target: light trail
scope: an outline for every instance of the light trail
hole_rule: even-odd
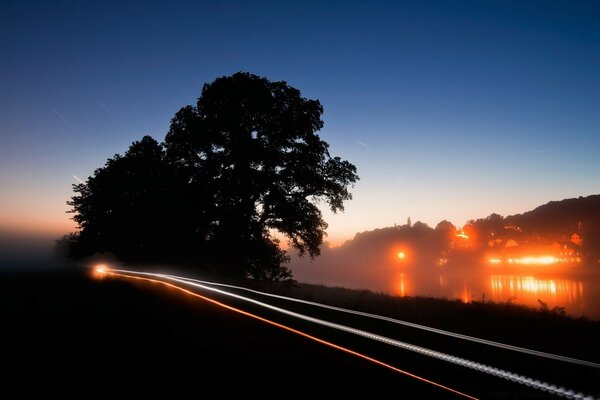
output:
[[[152,276],[147,280],[165,279],[189,285],[247,302],[290,316],[334,329],[346,332],[430,357],[434,358],[472,369],[517,383],[568,398],[583,399],[591,400],[593,397],[579,393],[538,380],[487,365],[423,347],[393,339],[362,330],[323,320],[277,307],[257,300],[232,293],[199,283],[189,279],[170,275],[117,269],[113,270],[107,269],[106,272],[117,276],[132,277],[128,274]]]
[[[69,124],[69,120],[66,118],[54,108],[52,108],[52,111],[60,118],[66,123]]]
[[[396,319],[380,315],[363,312],[300,299],[273,294],[233,285],[211,282],[165,274],[159,274],[165,277],[171,278],[182,279],[187,281],[241,290],[265,296],[309,305],[361,316],[376,319],[447,336],[477,343],[531,355],[598,369],[600,369],[600,364],[588,361],[535,350],[466,335],[439,329],[406,321]]]
[[[114,270],[103,268],[95,272],[129,279],[140,280],[162,284],[216,305],[229,310],[299,335],[308,339],[358,357],[375,364],[389,369],[396,372],[461,396],[469,399],[478,400],[478,398],[469,395],[436,382],[401,369],[394,366],[361,353],[314,336],[288,326],[226,304],[199,294],[193,291],[160,279],[131,275],[127,273],[117,272]],[[136,273],[133,271],[127,271],[130,273]]]

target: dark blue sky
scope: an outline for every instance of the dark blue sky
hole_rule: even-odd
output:
[[[445,218],[460,226],[470,218],[484,217],[494,212],[506,215],[523,212],[548,201],[599,193],[600,103],[600,2],[570,1],[355,1],[135,2],[4,1],[0,6],[1,89],[0,94],[0,229],[20,229],[62,232],[74,227],[65,211],[75,176],[84,179],[116,152],[123,153],[131,142],[148,134],[161,141],[176,110],[195,102],[204,83],[243,70],[275,80],[286,80],[306,97],[319,99],[324,107],[325,128],[320,133],[331,146],[331,152],[356,164],[361,178],[344,213],[334,216],[326,213],[331,241],[337,242],[352,237],[354,232],[406,222],[407,217],[433,225]]]

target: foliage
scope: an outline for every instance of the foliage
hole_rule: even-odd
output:
[[[84,183],[74,186],[75,196],[68,202],[80,229],[72,248],[72,255],[80,256],[94,252],[112,252],[121,258],[134,261],[193,260],[203,259],[206,263],[219,266],[223,272],[266,280],[290,279],[290,271],[281,266],[290,259],[280,248],[276,235],[284,236],[301,255],[319,256],[327,225],[318,206],[318,201],[325,201],[333,212],[343,211],[345,201],[352,198],[348,188],[358,180],[355,165],[330,155],[328,144],[316,134],[324,125],[321,117],[323,109],[319,101],[303,98],[300,91],[283,82],[272,82],[263,77],[241,72],[205,84],[196,105],[183,107],[174,115],[163,145],[148,136],[132,144],[124,156],[116,155]]]

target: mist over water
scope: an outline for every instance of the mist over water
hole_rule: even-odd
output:
[[[510,302],[536,308],[547,307],[551,310],[555,307],[563,307],[567,314],[576,317],[583,316],[600,321],[600,267],[579,265],[559,270],[550,266],[521,267],[517,270],[504,267],[465,264],[461,265],[438,265],[434,263],[416,263],[397,259],[397,254],[388,250],[377,252],[340,247],[342,248],[324,248],[321,256],[314,259],[293,257],[290,266],[296,280],[302,282],[368,290],[400,296],[422,296],[461,300],[465,302],[476,301],[492,301],[498,303]]]
[[[551,310],[555,307],[563,307],[566,313],[575,317],[584,316],[600,321],[600,265],[591,266],[579,265],[559,270],[549,266],[522,267],[518,270],[480,264],[476,265],[438,265],[433,262],[421,262],[415,260],[410,248],[383,242],[379,244],[371,243],[368,248],[351,243],[337,248],[323,247],[321,256],[314,258],[292,256],[290,267],[296,280],[302,282],[368,290],[400,296],[422,296],[471,301],[492,301],[498,303],[510,302],[540,308],[543,304]],[[65,267],[69,262],[57,256],[53,248],[56,238],[40,235],[20,235],[13,232],[0,233],[0,271],[23,271]],[[400,252],[404,253],[404,258],[397,257]]]

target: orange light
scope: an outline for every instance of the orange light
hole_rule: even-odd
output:
[[[513,258],[509,258],[505,261],[509,264],[534,265],[548,265],[558,263],[564,261],[554,256],[522,256],[524,257]],[[493,258],[488,258],[488,262],[495,265],[503,263],[500,258]]]
[[[94,278],[100,279],[104,278],[108,273],[108,269],[105,264],[100,264],[96,266],[95,266],[92,274]]]
[[[469,239],[469,236],[463,231],[462,231],[458,233],[457,232],[456,236],[464,239]]]
[[[525,256],[520,258],[509,258],[508,261],[511,264],[538,265],[546,265],[555,263],[559,261],[556,257],[552,256]]]
[[[406,253],[403,251],[399,251],[397,254],[397,258],[400,260],[404,260],[406,257]]]

